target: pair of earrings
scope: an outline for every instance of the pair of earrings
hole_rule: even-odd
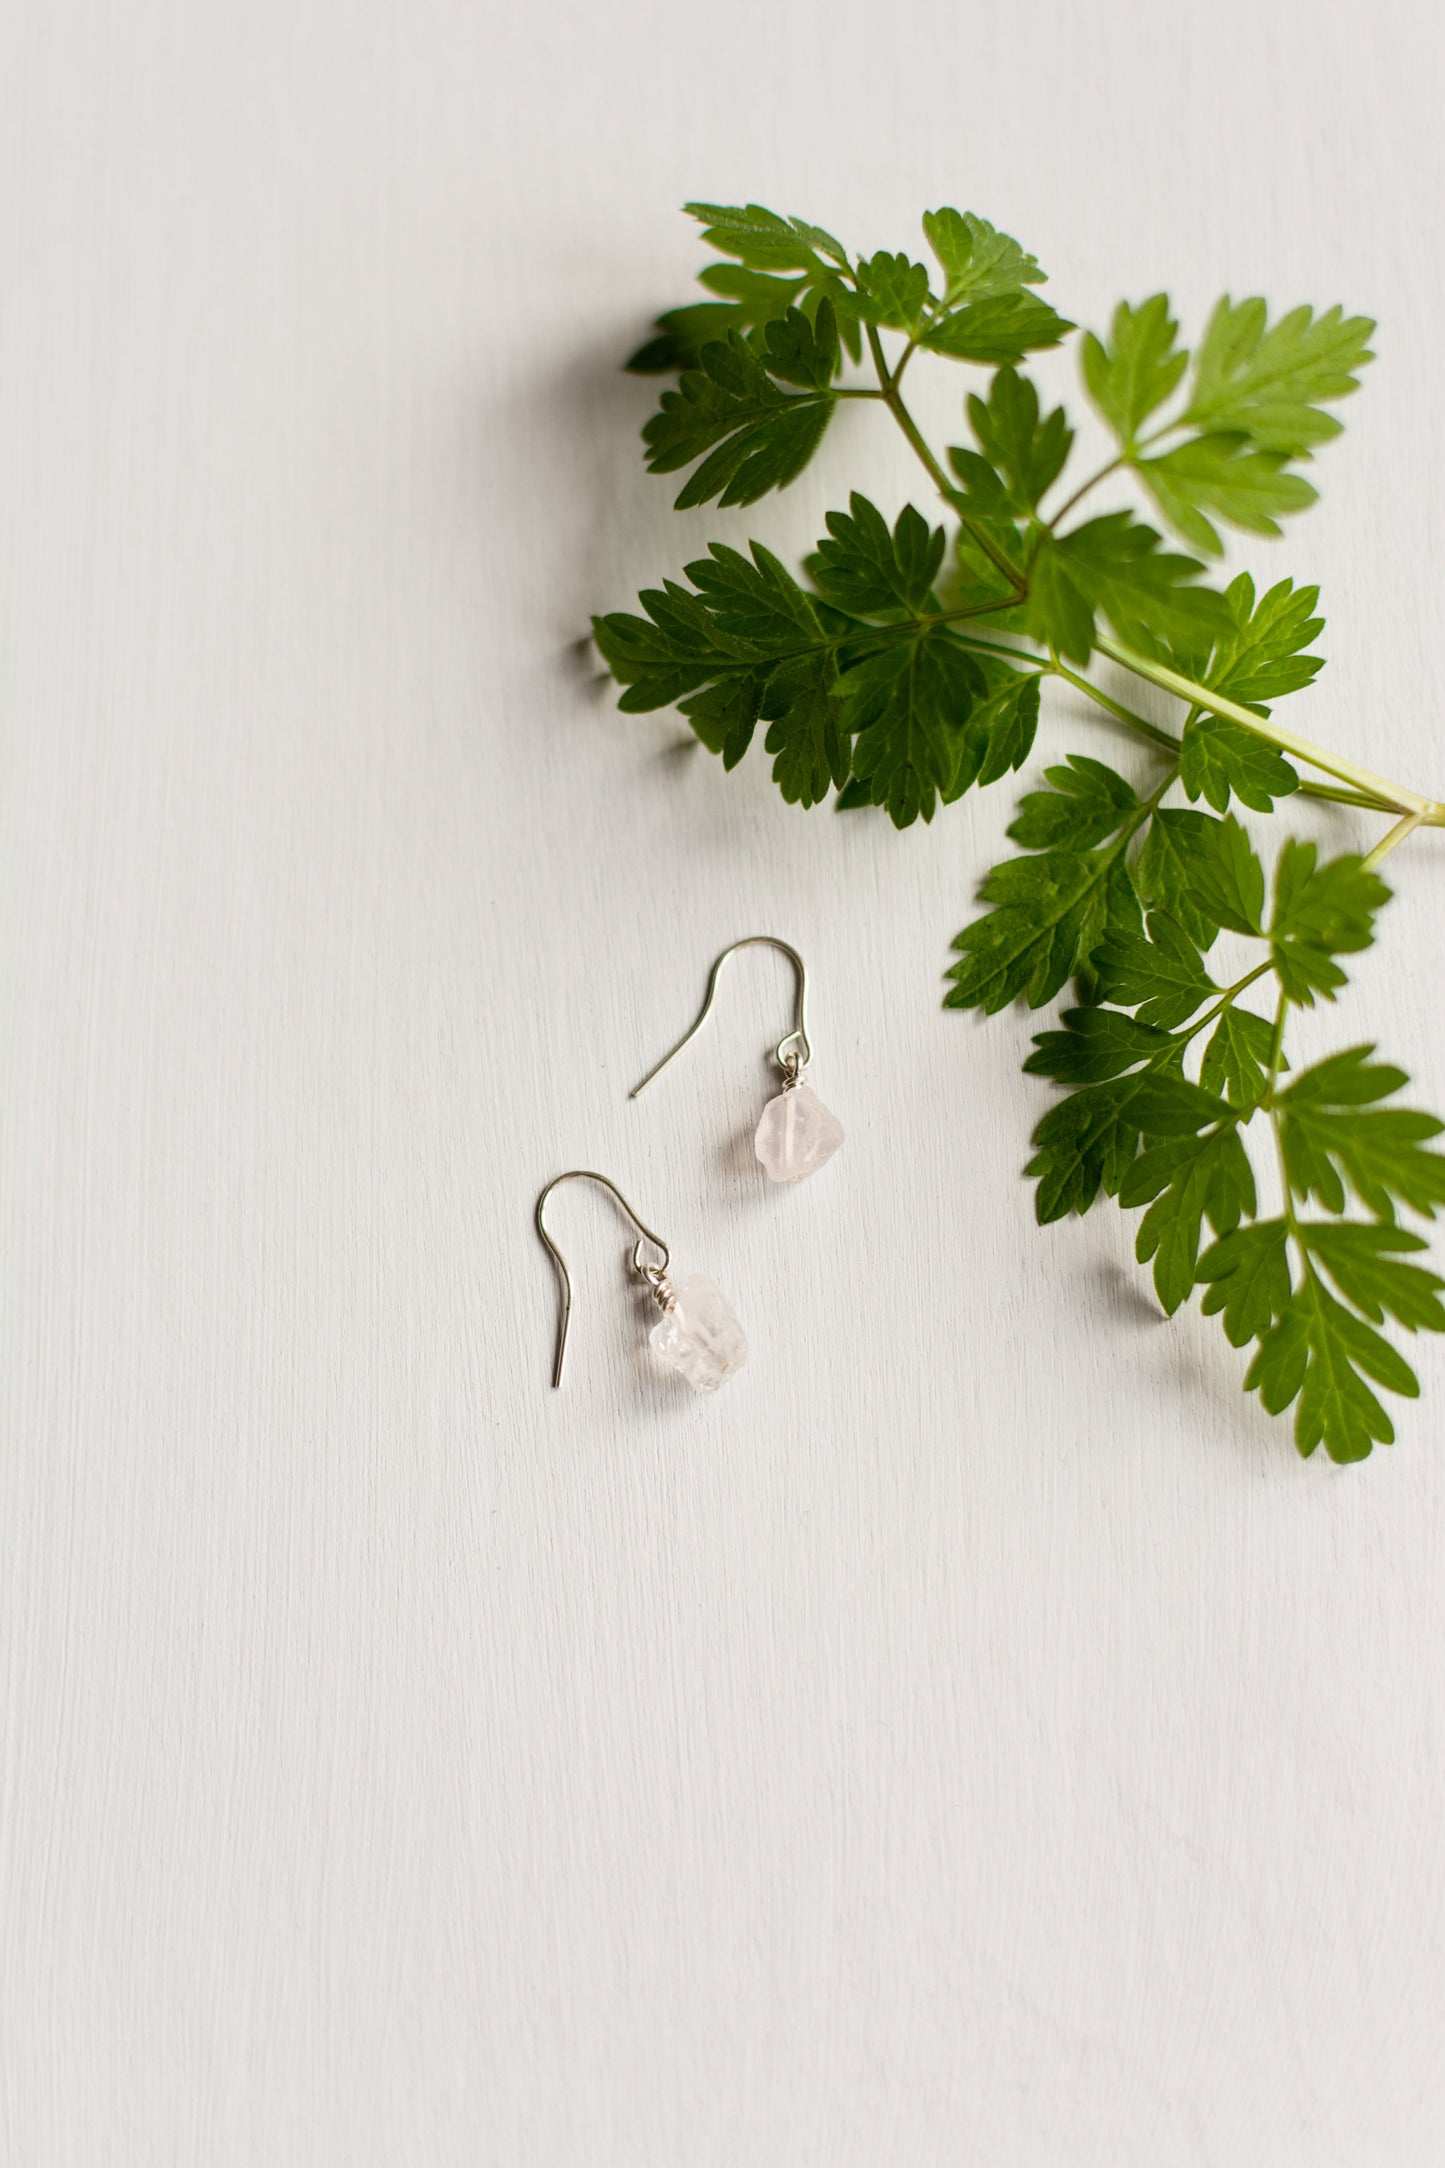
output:
[[[536,1229],[558,1272],[561,1302],[552,1387],[560,1387],[571,1315],[571,1282],[566,1262],[545,1226],[545,1206],[554,1189],[571,1180],[596,1182],[613,1197],[638,1232],[630,1253],[630,1270],[647,1288],[662,1314],[648,1336],[654,1353],[700,1393],[709,1394],[745,1363],[747,1341],[725,1295],[707,1275],[694,1274],[676,1288],[668,1277],[670,1246],[646,1224],[610,1178],[588,1168],[557,1175],[540,1193],[535,1212]],[[773,1050],[784,1084],[765,1106],[754,1138],[755,1155],[773,1182],[794,1184],[823,1167],[843,1143],[843,1127],[804,1081],[813,1056],[807,1029],[807,970],[800,955],[790,944],[771,936],[750,936],[731,944],[713,964],[701,1013],[687,1033],[630,1092],[636,1099],[693,1040],[708,1020],[724,965],[741,949],[758,945],[776,948],[791,960],[796,976],[794,1024]],[[655,1254],[645,1259],[644,1245]]]

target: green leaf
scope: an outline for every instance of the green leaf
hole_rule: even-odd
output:
[[[986,691],[984,677],[970,654],[941,628],[910,629],[849,669],[840,679],[838,689],[847,704],[846,726],[855,735],[851,760],[856,778],[868,785],[871,802],[886,806],[896,826],[906,827],[919,817],[930,821],[939,794],[949,792],[964,751],[964,734],[977,697]]]
[[[948,975],[954,982],[944,1005],[961,1008],[977,1006],[992,1014],[1022,993],[1033,1008],[1048,1003],[1112,929],[1137,917],[1138,905],[1122,861],[1123,841],[1094,852],[1052,851],[1006,860],[992,869],[981,886],[981,900],[995,907],[960,931],[952,946],[964,954]]]
[[[806,271],[794,277],[753,269],[738,263],[708,264],[698,275],[699,282],[713,294],[721,296],[738,312],[733,319],[734,323],[745,321],[760,325],[783,316],[792,303],[804,307],[815,273]],[[693,306],[707,307],[712,304],[704,303]]]
[[[1095,952],[1093,960],[1098,977],[1099,999],[1137,1010],[1139,1022],[1168,1030],[1176,1029],[1220,990],[1204,969],[1198,949],[1180,925],[1166,913],[1157,910],[1147,917],[1148,939],[1121,931],[1111,935]],[[1206,1076],[1203,1080],[1207,1088],[1217,1092],[1218,1086]]]
[[[744,756],[759,718],[776,721],[777,777],[786,794],[811,804],[826,791],[826,774],[841,782],[847,768],[833,658],[835,643],[825,631],[814,600],[763,545],[754,543],[751,559],[719,543],[686,569],[696,593],[672,581],[639,596],[646,617],[620,613],[594,619],[594,634],[604,659],[624,689],[618,704],[627,713],[678,704],[701,740],[731,767]]]
[[[822,801],[831,785],[841,787],[849,772],[849,743],[842,726],[831,657],[805,654],[780,664],[769,676],[760,701],[759,717],[769,724],[764,747],[773,757],[773,778],[786,801],[807,807]]]
[[[1301,652],[1323,630],[1323,620],[1312,614],[1318,605],[1318,587],[1295,589],[1291,581],[1278,582],[1256,605],[1254,581],[1244,572],[1232,581],[1224,594],[1225,622],[1213,628],[1205,640],[1155,637],[1146,630],[1140,643],[1149,653],[1186,676],[1267,718],[1269,701],[1307,686],[1323,666],[1324,657]]]
[[[1055,347],[1074,327],[1036,296],[1022,291],[973,301],[931,319],[921,335],[920,345],[949,358],[988,364],[1019,363],[1027,352]]]
[[[1401,1070],[1369,1061],[1375,1049],[1368,1045],[1344,1051],[1300,1073],[1288,1088],[1275,1094],[1284,1160],[1292,1191],[1303,1199],[1315,1194],[1331,1213],[1344,1211],[1346,1183],[1377,1218],[1391,1221],[1401,1203],[1429,1217],[1445,1202],[1445,1156],[1426,1147],[1445,1125],[1425,1112],[1378,1105],[1408,1081]]]
[[[904,254],[879,253],[857,265],[857,278],[860,312],[865,320],[883,327],[916,332],[921,329],[930,297],[928,270]]]
[[[1025,1073],[1046,1076],[1069,1086],[1105,1081],[1144,1061],[1154,1061],[1176,1044],[1169,1032],[1160,1030],[1113,1009],[1086,1007],[1063,1012],[1064,1029],[1034,1035],[1035,1052],[1023,1063]]]
[[[1102,610],[1122,639],[1133,644],[1138,633],[1179,631],[1187,638],[1227,627],[1229,618],[1222,596],[1193,584],[1203,567],[1197,560],[1162,550],[1158,533],[1123,512],[1102,515],[1060,537],[1042,529],[1031,571],[1030,626],[1036,637],[1073,660],[1087,661],[1093,649],[1095,612]]]
[[[947,594],[951,604],[972,606],[987,603],[991,630],[1028,632],[1026,611],[1017,604],[1017,585],[1003,574],[985,552],[979,539],[979,529],[986,523],[989,538],[1011,564],[1022,565],[1028,552],[1023,532],[1017,523],[1005,517],[984,519],[974,510],[959,528],[953,543],[953,579]],[[959,505],[965,493],[961,492],[951,500]]]
[[[996,373],[987,402],[974,393],[968,400],[969,417],[981,452],[952,447],[949,460],[965,486],[959,506],[989,519],[1030,515],[1065,464],[1073,440],[1061,407],[1041,421],[1038,394],[1032,382],[1007,366]]]
[[[981,900],[996,907],[961,931],[952,945],[965,955],[947,974],[955,982],[944,1004],[951,1007],[979,1006],[991,1014],[1022,993],[1035,1008],[1051,1000],[1073,972],[1089,902],[1106,869],[1096,855],[1061,851],[1005,861],[991,870],[981,887]]]
[[[811,319],[804,310],[791,308],[764,327],[761,360],[769,376],[781,382],[826,394],[841,362],[834,307],[825,300]]]
[[[1177,324],[1170,318],[1168,296],[1160,292],[1135,308],[1123,302],[1116,309],[1107,346],[1092,333],[1085,334],[1082,351],[1083,374],[1091,397],[1126,447],[1132,449],[1140,424],[1170,397],[1186,370],[1189,354],[1176,346]]]
[[[1400,1394],[1412,1396],[1419,1391],[1414,1374],[1390,1344],[1336,1301],[1311,1273],[1291,1296],[1281,1321],[1264,1334],[1245,1381],[1247,1389],[1258,1389],[1269,1412],[1278,1413],[1298,1397],[1295,1436],[1300,1453],[1308,1457],[1322,1441],[1331,1459],[1344,1463],[1367,1457],[1376,1442],[1393,1443],[1393,1425],[1361,1372]]]
[[[1165,516],[1190,545],[1208,555],[1218,555],[1224,546],[1207,513],[1252,533],[1279,537],[1278,516],[1300,512],[1317,500],[1317,490],[1302,477],[1289,471],[1285,454],[1260,450],[1241,432],[1213,432],[1190,439],[1163,454],[1134,462]]]
[[[1154,1145],[1131,1165],[1121,1186],[1120,1201],[1127,1210],[1152,1198],[1135,1243],[1139,1263],[1152,1261],[1156,1294],[1167,1314],[1173,1315],[1195,1285],[1202,1222],[1206,1216],[1221,1237],[1236,1229],[1242,1216],[1252,1216],[1257,1206],[1253,1174],[1234,1121],[1228,1119],[1204,1137],[1189,1137]]]
[[[1297,458],[1338,433],[1341,425],[1322,405],[1357,389],[1359,369],[1373,357],[1367,345],[1375,324],[1365,317],[1345,317],[1339,305],[1316,317],[1310,306],[1297,307],[1269,327],[1266,302],[1256,297],[1234,305],[1226,295],[1216,306],[1197,354],[1193,390],[1184,421],[1210,432],[1243,432],[1261,449]]]
[[[1015,295],[1027,286],[1047,282],[1036,260],[1014,240],[974,214],[946,207],[923,215],[923,230],[945,276],[945,299],[949,305],[963,299],[982,300]]]
[[[1310,1357],[1309,1342],[1310,1305],[1300,1306],[1292,1288],[1277,1321],[1259,1334],[1259,1346],[1245,1377],[1246,1390],[1259,1390],[1264,1405],[1270,1414],[1279,1414],[1297,1398],[1303,1384]]]
[[[1119,840],[1105,848],[1113,854],[1104,879],[1094,891],[1081,929],[1075,967],[1075,984],[1080,1001],[1091,1005],[1098,1001],[1097,974],[1093,960],[1103,943],[1121,933],[1136,935],[1143,931],[1143,914],[1124,850],[1135,823],[1130,822]]]
[[[720,679],[677,702],[704,747],[722,757],[725,769],[730,770],[740,762],[751,745],[769,675],[767,671],[752,671]]]
[[[1185,1079],[1144,1069],[1102,1083],[1087,1084],[1050,1109],[1034,1132],[1035,1153],[1026,1170],[1038,1183],[1034,1207],[1041,1224],[1087,1210],[1102,1187],[1109,1195],[1117,1192],[1135,1156],[1140,1138],[1188,1137],[1228,1111]]]
[[[1199,1077],[1204,1088],[1228,1098],[1235,1107],[1248,1108],[1258,1103],[1265,1090],[1273,1050],[1274,1028],[1272,1021],[1232,1004],[1223,1011],[1206,1048]]]
[[[965,519],[1004,526],[1011,523],[1020,508],[1013,491],[1000,473],[982,454],[970,448],[955,446],[948,450],[949,462],[963,487],[949,493],[949,500]]]
[[[593,637],[611,673],[625,689],[618,704],[627,712],[640,712],[669,705],[722,672],[730,674],[740,665],[732,647],[719,643],[709,617],[696,596],[669,580],[661,590],[646,590],[639,598],[648,615],[644,618],[620,612],[592,618]]]
[[[1388,1341],[1339,1303],[1324,1287],[1317,1285],[1317,1306],[1324,1315],[1330,1327],[1343,1343],[1352,1361],[1368,1375],[1394,1392],[1410,1397],[1418,1396],[1418,1382],[1408,1363]]]
[[[729,330],[745,331],[783,316],[793,303],[806,307],[819,290],[810,284],[809,276],[786,277],[753,270],[734,263],[709,264],[699,275],[701,283],[721,299],[702,301],[665,312],[656,320],[656,335],[636,351],[624,366],[636,374],[673,373],[700,366],[701,348],[711,340],[726,339]]]
[[[720,253],[735,256],[752,268],[771,272],[815,269],[820,254],[847,271],[849,258],[840,243],[822,228],[795,218],[786,218],[757,205],[730,207],[690,201],[684,211],[704,224],[703,240]]]
[[[1224,1331],[1232,1346],[1239,1347],[1266,1334],[1287,1308],[1291,1292],[1287,1223],[1281,1219],[1240,1227],[1216,1240],[1195,1267],[1195,1282],[1208,1284],[1201,1306],[1206,1316],[1223,1312]]]
[[[1378,1325],[1388,1312],[1409,1330],[1445,1331],[1445,1309],[1437,1299],[1445,1280],[1419,1266],[1400,1262],[1399,1253],[1419,1252],[1428,1247],[1422,1237],[1396,1226],[1347,1222],[1301,1224],[1299,1237],[1328,1272],[1346,1299]]]
[[[1069,552],[1062,543],[1045,534],[1031,569],[1029,599],[1027,605],[1030,634],[1067,658],[1083,662],[1093,653],[1099,583],[1085,554]]]
[[[1145,638],[1141,643],[1188,676],[1267,717],[1267,701],[1307,685],[1322,666],[1323,657],[1300,652],[1322,629],[1322,620],[1312,614],[1318,602],[1318,588],[1295,589],[1290,581],[1279,582],[1256,604],[1254,583],[1246,573],[1232,581],[1223,598],[1229,622],[1216,638],[1202,645]],[[1233,796],[1256,811],[1270,811],[1275,800],[1299,788],[1295,767],[1267,742],[1237,724],[1203,714],[1186,725],[1181,752],[1181,779],[1192,797],[1203,796],[1223,812]],[[1163,831],[1157,849],[1166,849],[1167,833]],[[1172,811],[1164,821],[1180,817]]]
[[[1399,1090],[1408,1080],[1405,1072],[1387,1064],[1371,1062],[1374,1046],[1364,1045],[1343,1050],[1300,1073],[1287,1091],[1278,1095],[1278,1103],[1298,1109],[1313,1107],[1359,1107],[1371,1105]]]
[[[1226,811],[1232,794],[1250,809],[1264,813],[1272,812],[1275,799],[1298,790],[1300,777],[1290,763],[1270,744],[1243,727],[1223,719],[1205,715],[1187,722],[1181,741],[1180,780],[1192,800],[1204,796],[1218,812]]]
[[[1232,816],[1222,822],[1195,815],[1196,825],[1185,828],[1177,816],[1172,830],[1184,853],[1188,891],[1193,901],[1217,925],[1242,934],[1261,935],[1264,897],[1264,872],[1244,830]]]
[[[1347,975],[1332,959],[1337,954],[1361,951],[1373,942],[1373,914],[1389,899],[1390,889],[1357,855],[1345,855],[1317,867],[1315,843],[1286,839],[1275,872],[1275,899],[1270,931],[1274,966],[1288,999],[1311,1006],[1317,992],[1330,1000]]]
[[[1247,573],[1240,573],[1224,592],[1231,619],[1230,628],[1219,635],[1205,681],[1209,687],[1267,716],[1265,703],[1308,685],[1322,667],[1325,658],[1301,652],[1323,629],[1323,620],[1313,615],[1319,599],[1319,587],[1295,588],[1291,580],[1280,581],[1256,603],[1254,583]]]
[[[702,347],[711,340],[725,338],[731,328],[743,329],[756,320],[734,304],[702,302],[663,312],[656,320],[654,333],[634,350],[623,366],[627,372],[639,375],[672,374],[699,367]],[[792,282],[791,291],[800,291],[796,282]]]
[[[831,512],[825,517],[830,536],[820,542],[811,567],[824,596],[844,610],[870,617],[923,610],[943,559],[945,540],[942,527],[932,530],[911,504],[904,507],[891,531],[871,501],[854,491],[849,513]]]
[[[1210,816],[1179,808],[1155,809],[1134,871],[1144,902],[1163,911],[1177,921],[1198,948],[1209,949],[1218,933],[1219,923],[1207,914],[1191,892],[1190,871],[1201,852],[1199,838],[1211,821]]]
[[[1028,850],[1067,848],[1086,850],[1115,833],[1129,813],[1138,809],[1139,799],[1127,781],[1101,762],[1086,756],[1070,755],[1067,764],[1045,770],[1051,789],[1025,794],[1020,812],[1006,832]]]
[[[634,373],[659,374],[699,368],[704,345],[769,324],[795,305],[813,322],[824,299],[832,306],[841,342],[856,361],[861,351],[858,300],[842,245],[822,229],[797,219],[784,219],[757,206],[735,208],[697,205],[687,207],[708,226],[705,238],[722,251],[742,258],[739,262],[709,263],[698,276],[710,293],[723,297],[667,311],[657,319],[656,332],[625,364]]]
[[[814,602],[773,553],[757,542],[751,543],[751,560],[725,544],[710,544],[708,557],[690,562],[685,569],[711,619],[714,634],[759,656],[787,653],[822,640],[823,632]]]
[[[985,698],[976,703],[969,718],[954,777],[944,796],[951,803],[976,783],[985,788],[1023,765],[1033,747],[1040,709],[1040,677],[1036,671],[1020,671],[978,653],[975,658],[990,688]]]
[[[650,472],[667,473],[703,460],[675,500],[679,509],[717,499],[722,505],[747,504],[795,479],[817,449],[837,401],[828,385],[837,364],[837,330],[831,303],[822,306],[815,326],[796,308],[766,327],[763,357],[736,331],[703,347],[700,368],[684,372],[676,389],[663,392],[659,410],[643,428]],[[785,392],[773,380],[772,371],[813,388],[801,393]]]

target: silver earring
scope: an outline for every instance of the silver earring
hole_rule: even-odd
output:
[[[771,946],[790,958],[796,973],[795,1025],[776,1046],[774,1057],[785,1079],[781,1091],[767,1102],[753,1140],[756,1156],[773,1182],[794,1183],[817,1171],[836,1153],[845,1138],[842,1124],[822,1103],[804,1080],[813,1055],[807,1031],[807,973],[801,955],[788,943],[772,936],[751,936],[730,944],[713,965],[702,1010],[690,1030],[634,1088],[629,1096],[636,1099],[701,1030],[711,1012],[722,967],[740,949],[760,945]]]
[[[694,1274],[675,1289],[667,1277],[670,1248],[641,1218],[609,1178],[590,1170],[571,1170],[551,1180],[537,1198],[535,1228],[558,1270],[561,1304],[552,1386],[555,1390],[561,1383],[571,1312],[571,1283],[567,1263],[545,1227],[544,1212],[548,1197],[564,1182],[582,1180],[599,1184],[615,1199],[639,1233],[630,1256],[630,1268],[647,1287],[662,1314],[648,1336],[657,1357],[679,1371],[696,1392],[708,1395],[745,1363],[748,1343],[723,1292],[706,1275]],[[659,1254],[652,1262],[643,1262],[644,1242]]]

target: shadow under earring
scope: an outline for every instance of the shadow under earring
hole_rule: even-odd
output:
[[[773,1054],[784,1080],[781,1090],[766,1104],[754,1138],[755,1155],[773,1182],[794,1183],[817,1171],[831,1159],[844,1141],[843,1125],[817,1097],[805,1080],[813,1053],[807,1031],[807,971],[799,952],[789,944],[773,936],[752,936],[736,941],[724,950],[713,965],[702,1010],[692,1027],[633,1089],[629,1096],[635,1099],[690,1042],[702,1028],[711,1012],[721,971],[731,956],[747,946],[770,946],[790,958],[796,974],[795,1025],[778,1044]]]
[[[659,1359],[679,1371],[696,1393],[709,1394],[745,1364],[747,1340],[724,1294],[706,1274],[691,1275],[676,1289],[666,1276],[671,1254],[668,1245],[647,1226],[610,1179],[591,1170],[572,1170],[555,1177],[540,1193],[535,1210],[536,1229],[557,1269],[562,1297],[552,1385],[555,1390],[561,1382],[571,1314],[571,1279],[566,1262],[545,1226],[545,1206],[554,1189],[577,1179],[598,1184],[615,1199],[639,1233],[629,1257],[631,1270],[647,1287],[662,1315],[649,1334],[649,1343]],[[644,1242],[658,1254],[651,1263],[643,1261]]]

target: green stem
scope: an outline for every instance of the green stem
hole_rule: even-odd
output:
[[[1203,1014],[1190,1028],[1185,1040],[1191,1040],[1233,1004],[1244,990],[1274,967],[1268,958],[1222,992],[1220,1000]]]
[[[1055,530],[1059,522],[1098,484],[1127,463],[1126,455],[1120,454],[1106,464],[1084,482],[1066,501],[1047,523],[1051,532]]]
[[[1005,658],[1014,663],[1028,667],[1041,677],[1054,674],[1052,665],[1041,657],[1025,650],[1004,644],[996,640],[984,640],[971,633],[959,635],[960,643],[972,650]],[[952,613],[945,613],[943,621]]]
[[[1138,441],[1134,448],[1134,456],[1150,448],[1177,431],[1194,426],[1184,415],[1163,424]]]
[[[900,362],[898,373],[890,374],[876,327],[869,323],[866,330],[870,350],[879,379],[882,395],[899,427],[941,495],[951,504],[953,494],[951,485],[897,390],[897,379],[904,365]],[[1027,587],[1019,571],[977,523],[961,516],[961,523],[1001,574],[1010,581],[1013,592],[1007,601],[1011,604],[1022,599]]]
[[[1310,1271],[1308,1252],[1299,1235],[1275,1095],[1282,1058],[1287,998],[1281,987],[1276,1009],[1266,1087],[1261,1103],[1267,1113],[1275,1145],[1281,1189],[1282,1215],[1298,1252],[1307,1278]]]
[[[911,337],[904,349],[892,374],[892,381],[895,387],[899,383],[911,357],[918,350],[919,342],[918,337]]]
[[[1097,649],[1137,675],[1190,703],[1190,720],[1201,710],[1231,721],[1335,779],[1338,787],[1302,780],[1300,794],[1373,811],[1393,811],[1402,816],[1364,861],[1372,870],[1419,826],[1445,827],[1445,804],[1426,798],[1290,732],[1163,664],[1158,664],[1105,635],[1096,636]],[[841,394],[883,399],[940,495],[957,512],[952,486],[897,390],[900,378],[919,341],[911,337],[894,370],[890,372],[876,326],[869,324],[865,331],[880,385]],[[960,514],[960,523],[1014,589],[1009,597],[943,614],[939,621],[963,621],[1014,605],[1026,597],[1028,580],[978,523]],[[1055,653],[1048,667],[1134,732],[1167,749],[1177,751],[1179,741],[1069,669]],[[1051,530],[1092,488],[1129,461],[1122,453],[1085,480],[1048,523]],[[1152,443],[1180,423],[1167,424],[1146,442]],[[997,649],[1025,660],[1021,650]]]
[[[905,404],[892,385],[882,394],[901,429],[940,493],[947,497],[950,487],[948,479],[922,435]],[[1017,582],[1017,571],[989,544],[989,553],[1000,569]]]
[[[1015,607],[1018,598],[1011,595],[963,607],[942,614],[939,622],[954,622],[973,619]]]
[[[1282,1059],[1284,1027],[1288,1003],[1282,986],[1277,1001],[1271,1041],[1271,1049],[1266,1088],[1264,1098],[1266,1103],[1272,1103]],[[1285,1192],[1288,1196],[1288,1184]]]
[[[866,337],[884,397],[894,388],[894,380],[888,368],[877,327],[870,323],[865,326]]]
[[[1180,741],[1171,733],[1151,723],[1071,669],[1055,656],[1046,670],[1066,680],[1127,727],[1157,744],[1177,753]],[[1302,779],[1298,792],[1302,796],[1377,812],[1394,811],[1388,801],[1378,795]],[[1394,828],[1366,863],[1375,863],[1406,838],[1419,823],[1415,815],[1408,815]],[[1000,650],[1023,658],[1021,650]]]
[[[1400,819],[1363,859],[1364,870],[1374,871],[1392,851],[1407,839],[1421,823],[1424,816],[1419,813],[1408,813]]]
[[[1330,753],[1172,669],[1140,655],[1107,635],[1095,636],[1099,651],[1148,681],[1213,714],[1233,722],[1343,782],[1382,798],[1388,808],[1402,814],[1413,813],[1429,825],[1445,825],[1445,808],[1381,776]]]
[[[1061,677],[1130,729],[1178,755],[1180,741],[1167,731],[1151,723],[1105,693],[1066,665],[1054,654],[1050,665],[1052,673]]]
[[[1176,766],[1171,768],[1152,793],[1139,806],[1129,826],[1123,833],[1123,840],[1127,843],[1145,820],[1153,815],[1177,779],[1178,770]]]
[[[1385,812],[1393,810],[1387,802],[1374,795],[1303,779],[1299,786],[1299,794],[1314,799],[1352,806],[1372,811]]]

